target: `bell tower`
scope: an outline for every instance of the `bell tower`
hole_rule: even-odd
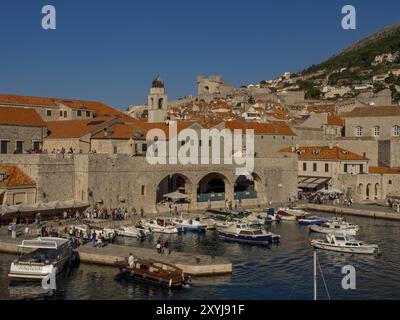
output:
[[[167,119],[167,110],[168,98],[165,92],[164,82],[163,82],[158,75],[153,81],[148,98],[148,122],[152,123],[163,122]]]

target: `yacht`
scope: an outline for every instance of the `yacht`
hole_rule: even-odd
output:
[[[20,257],[12,262],[8,276],[13,279],[32,280],[40,280],[51,275],[60,273],[69,262],[71,262],[73,251],[69,240],[60,238],[46,237],[41,237],[31,240],[24,240],[18,247],[25,250],[32,250],[28,253],[22,254]]]
[[[311,240],[311,245],[316,248],[321,249],[349,253],[372,254],[378,250],[378,246],[373,244],[368,244],[363,241],[357,240],[341,232],[341,233],[326,234],[326,239],[324,240],[317,239]]]
[[[207,225],[203,224],[199,221],[194,219],[185,219],[181,218],[173,218],[171,221],[174,226],[179,228],[183,228],[183,231],[202,232],[205,232],[207,229]]]
[[[250,243],[263,244],[267,244],[275,242],[275,243],[280,241],[280,236],[266,231],[261,229],[255,229],[248,225],[244,224],[237,223],[225,228],[222,228],[218,230],[219,237],[223,238],[223,239],[236,241]]]
[[[310,226],[310,230],[314,232],[326,234],[331,234],[339,231],[342,232],[347,235],[353,236],[357,235],[356,234],[359,230],[359,226],[345,222],[336,221],[332,221],[330,222],[326,222],[320,225],[312,225]]]

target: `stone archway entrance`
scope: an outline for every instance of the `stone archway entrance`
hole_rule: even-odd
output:
[[[182,174],[176,173],[177,174],[172,174],[165,177],[161,180],[157,187],[156,194],[156,203],[160,202],[164,199],[164,195],[168,193],[177,192],[187,194],[190,198],[192,191],[192,187],[193,187],[192,183],[189,178]]]
[[[223,174],[217,173],[209,173],[200,180],[198,184],[197,193],[197,202],[219,201],[223,201],[226,199],[227,193],[229,193],[228,189],[230,186],[228,179]]]
[[[234,189],[234,199],[236,200],[249,199],[257,199],[258,197],[258,192],[261,192],[260,188],[262,184],[260,177],[257,174],[253,173],[251,175],[247,176],[242,175],[238,177],[237,178],[235,182]]]

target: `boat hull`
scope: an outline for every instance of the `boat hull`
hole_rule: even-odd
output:
[[[339,252],[346,253],[367,254],[373,254],[377,250],[377,246],[371,245],[367,245],[360,247],[355,247],[339,246],[330,244],[325,242],[313,240],[311,243],[312,246],[316,248],[326,250]]]
[[[227,232],[219,231],[219,237],[220,237],[224,239],[229,240],[246,243],[261,244],[269,244],[273,242],[273,238],[271,235],[251,236],[238,235],[236,234]]]
[[[352,228],[344,229],[340,229],[340,230],[332,228],[324,227],[322,227],[318,225],[311,225],[310,227],[310,231],[318,233],[327,234],[331,234],[335,233],[340,232],[344,233],[346,235],[355,236],[357,232],[356,230]]]

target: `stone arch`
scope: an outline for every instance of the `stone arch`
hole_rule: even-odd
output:
[[[374,197],[375,199],[379,199],[380,197],[380,184],[378,183],[376,183],[374,187]]]
[[[205,175],[199,179],[197,186],[197,202],[207,202],[208,200],[215,201],[223,201],[231,197],[232,191],[232,184],[228,178],[224,174],[217,172],[212,172]]]
[[[164,98],[163,100],[163,98],[159,98],[158,103],[158,109],[163,109]]]
[[[366,199],[369,200],[373,197],[372,190],[372,184],[370,183],[368,183],[366,187]]]
[[[262,181],[259,175],[253,172],[250,176],[239,175],[236,179],[234,185],[234,199],[257,199],[259,194],[263,191],[263,186]]]
[[[357,194],[361,201],[362,200],[364,199],[364,193],[363,195],[364,190],[364,186],[361,182],[357,187]]]
[[[188,195],[189,199],[190,199],[193,192],[193,184],[191,180],[185,175],[180,173],[173,173],[175,174],[170,174],[161,179],[157,185],[156,190],[156,204],[162,201],[165,194],[177,191]]]

